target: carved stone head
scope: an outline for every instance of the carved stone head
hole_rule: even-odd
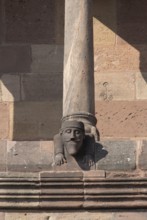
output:
[[[85,135],[84,124],[82,122],[76,121],[64,121],[63,125],[62,123],[61,131],[62,139],[64,146],[69,154],[73,156],[77,154],[81,148],[83,144],[83,139],[84,141]]]

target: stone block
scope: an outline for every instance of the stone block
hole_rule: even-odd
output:
[[[147,99],[147,73],[144,73],[140,74],[142,73],[137,73],[136,76],[136,99],[140,100],[145,99]]]
[[[63,78],[63,74],[62,72],[56,73],[49,72],[48,74],[23,74],[21,78],[21,86],[22,90],[21,92],[22,96],[22,100],[29,101],[62,101],[62,95],[63,91],[62,84]]]
[[[100,133],[100,138],[107,137],[112,137],[119,138],[126,137],[124,138],[131,137],[146,137],[147,135],[147,128],[146,130],[147,124],[147,102],[145,101],[110,101],[112,102],[104,101],[97,101],[96,104],[96,116],[98,121],[97,126]]]
[[[112,72],[113,73],[123,72],[121,73],[127,72],[125,73],[129,72],[140,71],[140,62],[139,57],[140,59],[140,54],[138,50],[135,48],[129,45],[121,45],[116,47],[110,46],[105,47],[101,46],[96,46],[94,50],[94,68],[95,72],[104,73],[104,72],[108,73]]]
[[[30,72],[31,58],[31,50],[29,46],[23,45],[19,46],[16,45],[12,46],[1,46],[0,49],[0,72],[1,74],[8,73]]]
[[[64,1],[60,0],[60,2],[57,0],[37,0],[34,2],[33,0],[27,1],[28,0],[19,1],[15,1],[7,0],[5,5],[6,11],[5,10],[6,22],[6,41],[9,42],[35,43],[44,43],[51,44],[58,43],[63,43],[64,11]]]
[[[116,2],[117,1],[113,0],[110,2],[105,1],[101,0],[100,1],[94,0],[93,3],[93,13],[94,21],[93,19],[94,35],[94,45],[111,45],[109,44],[113,45],[115,44],[116,20]]]
[[[120,0],[118,2],[117,12],[117,16],[118,24],[117,31],[118,35],[130,44],[146,44],[147,42],[147,25],[146,20],[147,14],[146,16],[147,2],[144,0],[142,0],[138,2],[137,0],[133,1],[134,0],[129,1],[125,0],[126,1]]]
[[[5,172],[6,170],[6,159],[7,145],[7,141],[5,140],[0,140],[0,172]]]
[[[1,220],[5,220],[5,212],[2,212],[1,210],[0,214],[0,218]]]
[[[141,151],[139,153],[139,168],[143,170],[147,170],[147,158],[146,160],[147,156],[147,140],[143,140],[142,142]]]
[[[49,220],[51,217],[52,215],[53,219],[55,215],[56,217],[56,214],[52,213],[48,213],[47,211],[41,212],[32,212],[24,211],[18,212],[14,211],[16,212],[6,212],[5,215],[5,219],[0,219],[3,220]]]
[[[6,139],[8,138],[9,126],[9,104],[7,103],[2,103],[1,101],[0,106],[0,139]]]
[[[42,170],[51,170],[52,168],[53,161],[54,157],[54,146],[52,141],[42,141],[40,142],[41,152],[41,164]]]
[[[136,142],[134,141],[124,140],[120,141],[114,140],[110,140],[112,141],[108,141],[100,142],[100,146],[99,144],[96,149],[95,159],[97,163],[97,169],[104,170],[112,170],[117,171],[115,170],[125,171],[134,170],[136,167]],[[104,156],[104,152],[105,150],[105,154]]]
[[[36,172],[41,170],[41,153],[40,142],[34,141],[30,141],[28,142],[24,141],[22,142],[8,141],[7,146],[7,164],[9,173],[11,171],[30,172]]]
[[[0,13],[0,45],[3,41],[3,12],[4,10],[3,5],[1,0],[0,2],[0,10],[1,8]]]
[[[42,73],[57,72],[63,72],[63,46],[51,45],[47,45],[47,44],[45,45],[32,45],[32,59],[31,72],[36,73]]]
[[[78,211],[68,212],[63,211],[61,212],[50,212],[46,211],[42,212],[23,212],[25,211],[17,212],[6,212],[5,215],[5,220],[70,220],[68,219],[74,220],[78,220],[76,219],[83,220],[107,220],[133,220],[131,219],[138,220],[146,220],[147,216],[147,212],[142,210],[142,211],[137,212],[133,211],[122,211],[122,213],[119,209],[119,211],[112,212],[106,211],[108,212],[94,211],[90,212],[86,211],[82,212],[83,211],[76,212]],[[2,220],[4,220],[3,217]]]
[[[108,100],[106,101],[113,100],[134,100],[135,98],[135,74],[133,73],[111,73],[105,74],[107,73],[100,74],[96,72],[95,75],[95,100]]]
[[[62,117],[62,103],[57,101],[58,102],[17,102],[14,106],[12,102],[11,104],[11,108],[10,129],[10,139],[17,140],[48,140],[52,139],[55,134],[57,134],[60,128],[60,121]]]
[[[95,18],[93,18],[93,26],[94,30],[93,28],[94,40],[94,46],[97,45],[113,45],[115,44],[116,34],[102,23],[97,19]]]
[[[24,172],[27,174],[22,176],[25,178],[30,178],[28,173],[26,173],[27,172],[34,172],[49,171],[53,169],[52,167],[53,161],[54,149],[53,142],[51,141],[21,141],[23,142],[17,141],[18,142],[12,141],[8,141],[7,148],[7,163],[9,175],[12,179],[13,177],[14,176],[10,176],[11,172]],[[31,174],[31,178],[37,179],[35,174]]]
[[[18,75],[11,74],[13,75],[8,74],[4,74],[3,76],[2,74],[1,81],[1,85],[2,97],[2,101],[6,102],[9,101],[7,102],[19,101],[20,99],[20,76]]]

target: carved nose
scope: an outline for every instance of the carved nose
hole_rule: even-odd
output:
[[[75,138],[74,131],[72,131],[70,136],[71,140]]]

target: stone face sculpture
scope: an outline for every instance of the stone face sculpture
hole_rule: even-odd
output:
[[[55,157],[55,162],[54,160],[55,165],[62,165],[62,164],[67,162],[66,159],[66,155],[68,154],[75,157],[80,155],[82,159],[83,163],[85,163],[89,166],[92,166],[94,163],[93,157],[94,151],[94,137],[89,135],[86,135],[84,125],[84,123],[79,121],[73,120],[71,121],[64,121],[62,124],[59,134],[55,135],[54,137]]]

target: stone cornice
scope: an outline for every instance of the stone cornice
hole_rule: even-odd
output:
[[[134,177],[120,178],[105,178],[105,173],[100,171],[90,171],[86,172],[53,172],[31,173],[22,173],[0,174],[0,209],[35,209],[33,210],[41,209],[86,209],[84,210],[93,209],[98,209],[105,208],[109,209],[116,208],[147,208],[147,178]]]

